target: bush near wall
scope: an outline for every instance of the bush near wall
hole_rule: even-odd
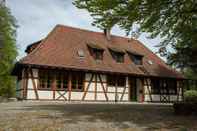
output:
[[[182,115],[195,115],[193,114],[197,115],[197,91],[195,90],[189,90],[185,92],[184,93],[184,101],[180,102],[178,102],[174,103],[173,107],[174,107],[175,114]]]
[[[197,104],[197,91],[195,90],[189,90],[185,92],[184,93],[184,100],[187,102],[196,102]]]

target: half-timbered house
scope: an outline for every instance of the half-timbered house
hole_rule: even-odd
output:
[[[17,76],[17,97],[21,99],[30,100],[54,100],[77,101],[115,101],[117,102],[121,101],[156,102],[163,102],[178,101],[182,99],[182,81],[184,78],[182,74],[171,68],[162,60],[141,43],[137,40],[111,35],[107,29],[104,33],[85,30],[61,25],[57,25],[48,35],[46,38],[32,44],[27,47],[26,51],[27,55],[19,61],[16,64],[12,73],[13,75]]]

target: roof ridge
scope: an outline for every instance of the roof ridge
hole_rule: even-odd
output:
[[[91,30],[78,27],[71,26],[60,24],[58,24],[56,25],[64,28],[69,28],[77,30],[79,30],[92,33],[96,33],[102,35],[104,35],[104,32],[95,31]],[[122,36],[113,34],[111,33],[112,38],[113,37],[116,37],[129,40],[135,40],[135,39]]]

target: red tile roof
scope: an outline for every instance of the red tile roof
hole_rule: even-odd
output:
[[[106,35],[105,37],[104,33],[90,31],[71,27],[61,25],[57,25],[41,43],[30,53],[25,57],[19,61],[19,64],[36,65],[41,66],[58,67],[70,69],[76,69],[94,71],[109,72],[127,74],[141,75],[145,75],[163,77],[183,78],[183,76],[178,72],[172,69],[164,63],[165,62],[143,45],[143,44],[136,40],[112,35],[111,40],[107,40]],[[139,67],[132,62],[127,53],[125,53],[125,59],[124,63],[116,63],[109,52],[109,48],[116,48],[122,50],[128,50],[143,55],[143,67],[146,71],[146,73],[139,68]],[[87,43],[95,43],[98,47],[102,47],[104,50],[104,54],[103,61],[99,62],[95,61],[88,50]],[[81,59],[78,55],[78,50],[83,50],[85,57]],[[153,64],[151,62],[147,62],[151,60]]]

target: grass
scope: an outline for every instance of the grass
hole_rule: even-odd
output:
[[[174,115],[172,105],[140,104],[106,104],[88,103],[84,104],[76,103],[52,102],[28,102],[18,102],[4,103],[0,104],[0,131],[8,130],[11,131],[65,131],[117,131],[133,131],[131,130],[140,131],[152,131],[156,130],[169,131],[197,131],[197,116],[178,116]]]

